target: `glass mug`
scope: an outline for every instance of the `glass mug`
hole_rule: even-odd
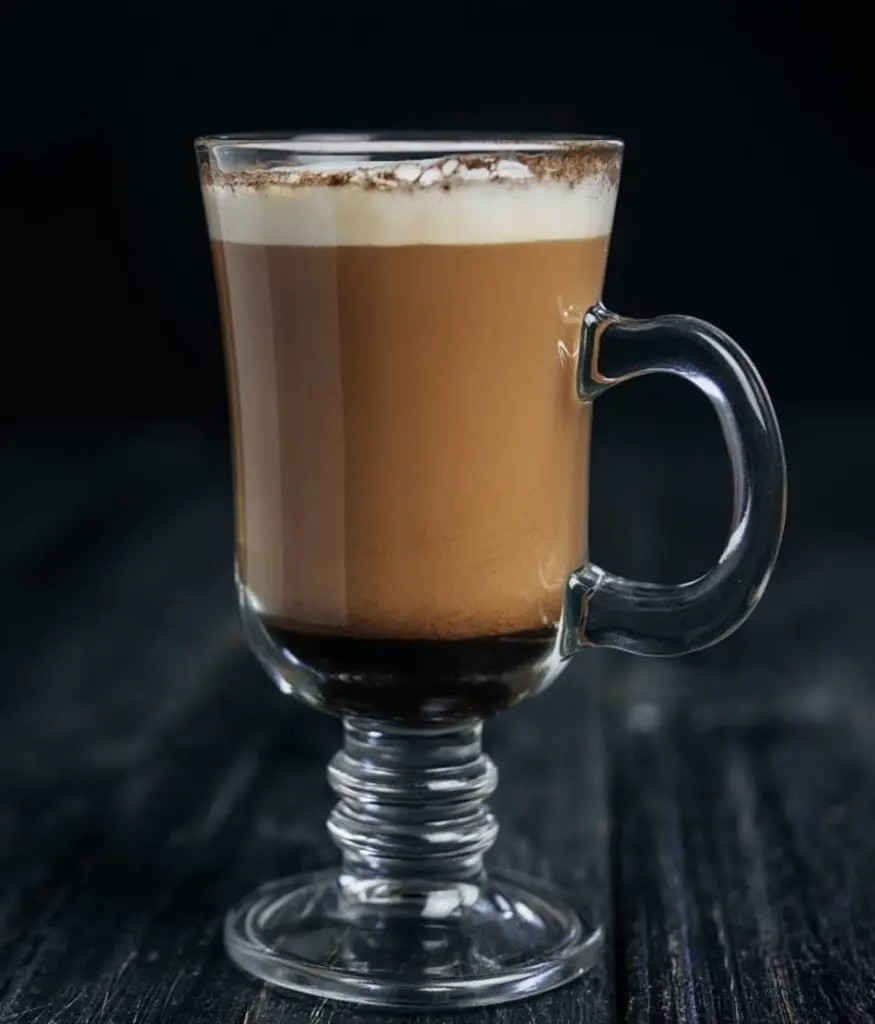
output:
[[[228,913],[226,949],[239,967],[277,988],[372,1005],[413,1008],[483,1005],[529,996],[581,975],[598,958],[603,936],[544,882],[483,869],[498,827],[486,804],[498,776],[481,749],[482,719],[544,689],[576,652],[601,645],[643,655],[675,655],[709,646],[731,633],[758,604],[778,553],[785,515],[785,462],[775,412],[755,367],[735,342],[710,324],[683,315],[632,321],[605,310],[600,298],[620,172],[622,143],[609,138],[334,136],[227,136],[198,139],[197,151],[225,339],[234,445],[237,576],[243,623],[252,650],[282,690],[343,719],[345,744],[328,769],[338,800],[327,827],[343,858],[338,869],[269,883]],[[680,375],[706,394],[719,418],[731,461],[735,503],[730,537],[714,568],[682,586],[621,579],[589,561],[587,548],[588,466],[592,402],[603,390],[649,372]]]

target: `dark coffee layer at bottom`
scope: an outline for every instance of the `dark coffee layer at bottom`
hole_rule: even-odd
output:
[[[295,677],[289,681],[301,695],[337,714],[356,714],[408,721],[485,717],[510,706],[545,687],[560,670],[554,629],[466,640],[413,640],[367,639],[307,632],[261,619],[260,623],[273,651],[261,651],[278,665],[295,665]],[[309,679],[298,679],[301,669]]]

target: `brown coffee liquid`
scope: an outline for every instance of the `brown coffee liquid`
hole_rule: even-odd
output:
[[[214,254],[226,340],[235,448],[237,569],[254,605],[275,630],[365,639],[456,640],[543,631],[558,621],[566,576],[585,560],[590,410],[575,395],[576,350],[582,312],[600,297],[608,238],[599,238],[495,244],[362,246],[263,245],[213,240]]]

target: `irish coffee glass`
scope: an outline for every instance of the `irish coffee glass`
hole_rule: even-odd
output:
[[[590,563],[582,541],[583,565],[562,565],[553,614],[542,613],[538,628],[478,629],[466,619],[430,633],[410,626],[419,604],[430,614],[440,595],[399,576],[410,593],[399,603],[378,578],[381,565],[397,562],[405,523],[382,535],[376,556],[356,531],[372,492],[356,487],[350,453],[363,410],[354,400],[356,385],[380,395],[365,411],[383,420],[380,437],[403,437],[407,425],[394,404],[399,366],[369,334],[367,317],[352,321],[348,301],[390,329],[393,305],[369,301],[390,286],[377,264],[377,249],[407,247],[391,274],[435,254],[428,245],[513,246],[534,240],[575,241],[609,238],[623,145],[615,139],[243,135],[202,138],[196,145],[221,301],[233,421],[240,609],[248,643],[279,689],[343,720],[345,742],[327,772],[338,801],[327,823],[342,862],[322,872],[270,882],[228,912],[225,945],[238,967],[278,989],[370,1005],[414,1009],[484,1005],[530,996],[578,977],[596,962],[603,944],[603,930],[550,883],[483,867],[498,828],[487,804],[498,774],[481,747],[482,719],[537,693],[555,679],[568,659],[589,647],[609,647],[641,655],[672,656],[712,645],[738,627],[758,603],[775,562],[783,530],[786,482],[782,443],[772,404],[755,367],[735,342],[710,324],[683,315],[633,321],[607,311],[599,301],[601,281],[584,308],[551,312],[575,333],[572,345],[550,338],[536,365],[569,370],[569,394],[540,387],[534,421],[552,423],[553,403],[574,406],[588,444],[589,406],[605,389],[642,374],[667,373],[688,380],[710,399],[724,434],[734,483],[731,531],[718,561],[703,577],[680,585],[658,585],[621,578]],[[396,478],[394,440],[376,477],[381,487],[420,487],[420,508],[449,506],[463,519],[475,502],[488,503],[496,523],[525,498],[513,472],[489,477],[488,454],[450,495],[440,473]],[[452,388],[470,373],[447,348],[428,352],[423,368]],[[361,618],[352,598],[359,548],[374,558],[373,593],[359,580],[360,604],[387,624],[382,629]],[[414,314],[435,315],[427,280],[413,276],[405,299]],[[295,335],[294,373],[278,347],[254,369],[250,351],[265,341],[280,346]],[[300,406],[330,391],[337,415],[297,416]],[[578,228],[552,213],[571,196],[589,219]],[[301,612],[305,587],[319,593],[319,616]],[[366,377],[348,376],[352,354],[370,362]],[[488,294],[477,307],[514,301],[514,296]],[[471,315],[471,337],[493,321]],[[581,461],[577,485],[585,493],[589,462]],[[326,495],[305,508],[293,495]],[[448,250],[441,272],[452,276],[454,255]],[[346,550],[347,565],[333,566],[334,552]],[[426,438],[429,409],[416,411]],[[314,315],[313,292],[327,296]],[[492,572],[513,571],[513,557]],[[467,215],[450,223],[456,203]],[[286,422],[282,440],[269,431]],[[326,476],[345,485],[331,491]]]

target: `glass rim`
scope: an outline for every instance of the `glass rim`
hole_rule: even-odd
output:
[[[437,132],[385,132],[252,132],[204,135],[196,138],[193,143],[199,151],[212,152],[218,149],[247,150],[306,156],[356,156],[400,157],[414,153],[423,156],[448,156],[511,153],[536,154],[555,153],[570,149],[604,148],[620,153],[625,149],[623,139],[610,135],[563,133],[441,131]]]

